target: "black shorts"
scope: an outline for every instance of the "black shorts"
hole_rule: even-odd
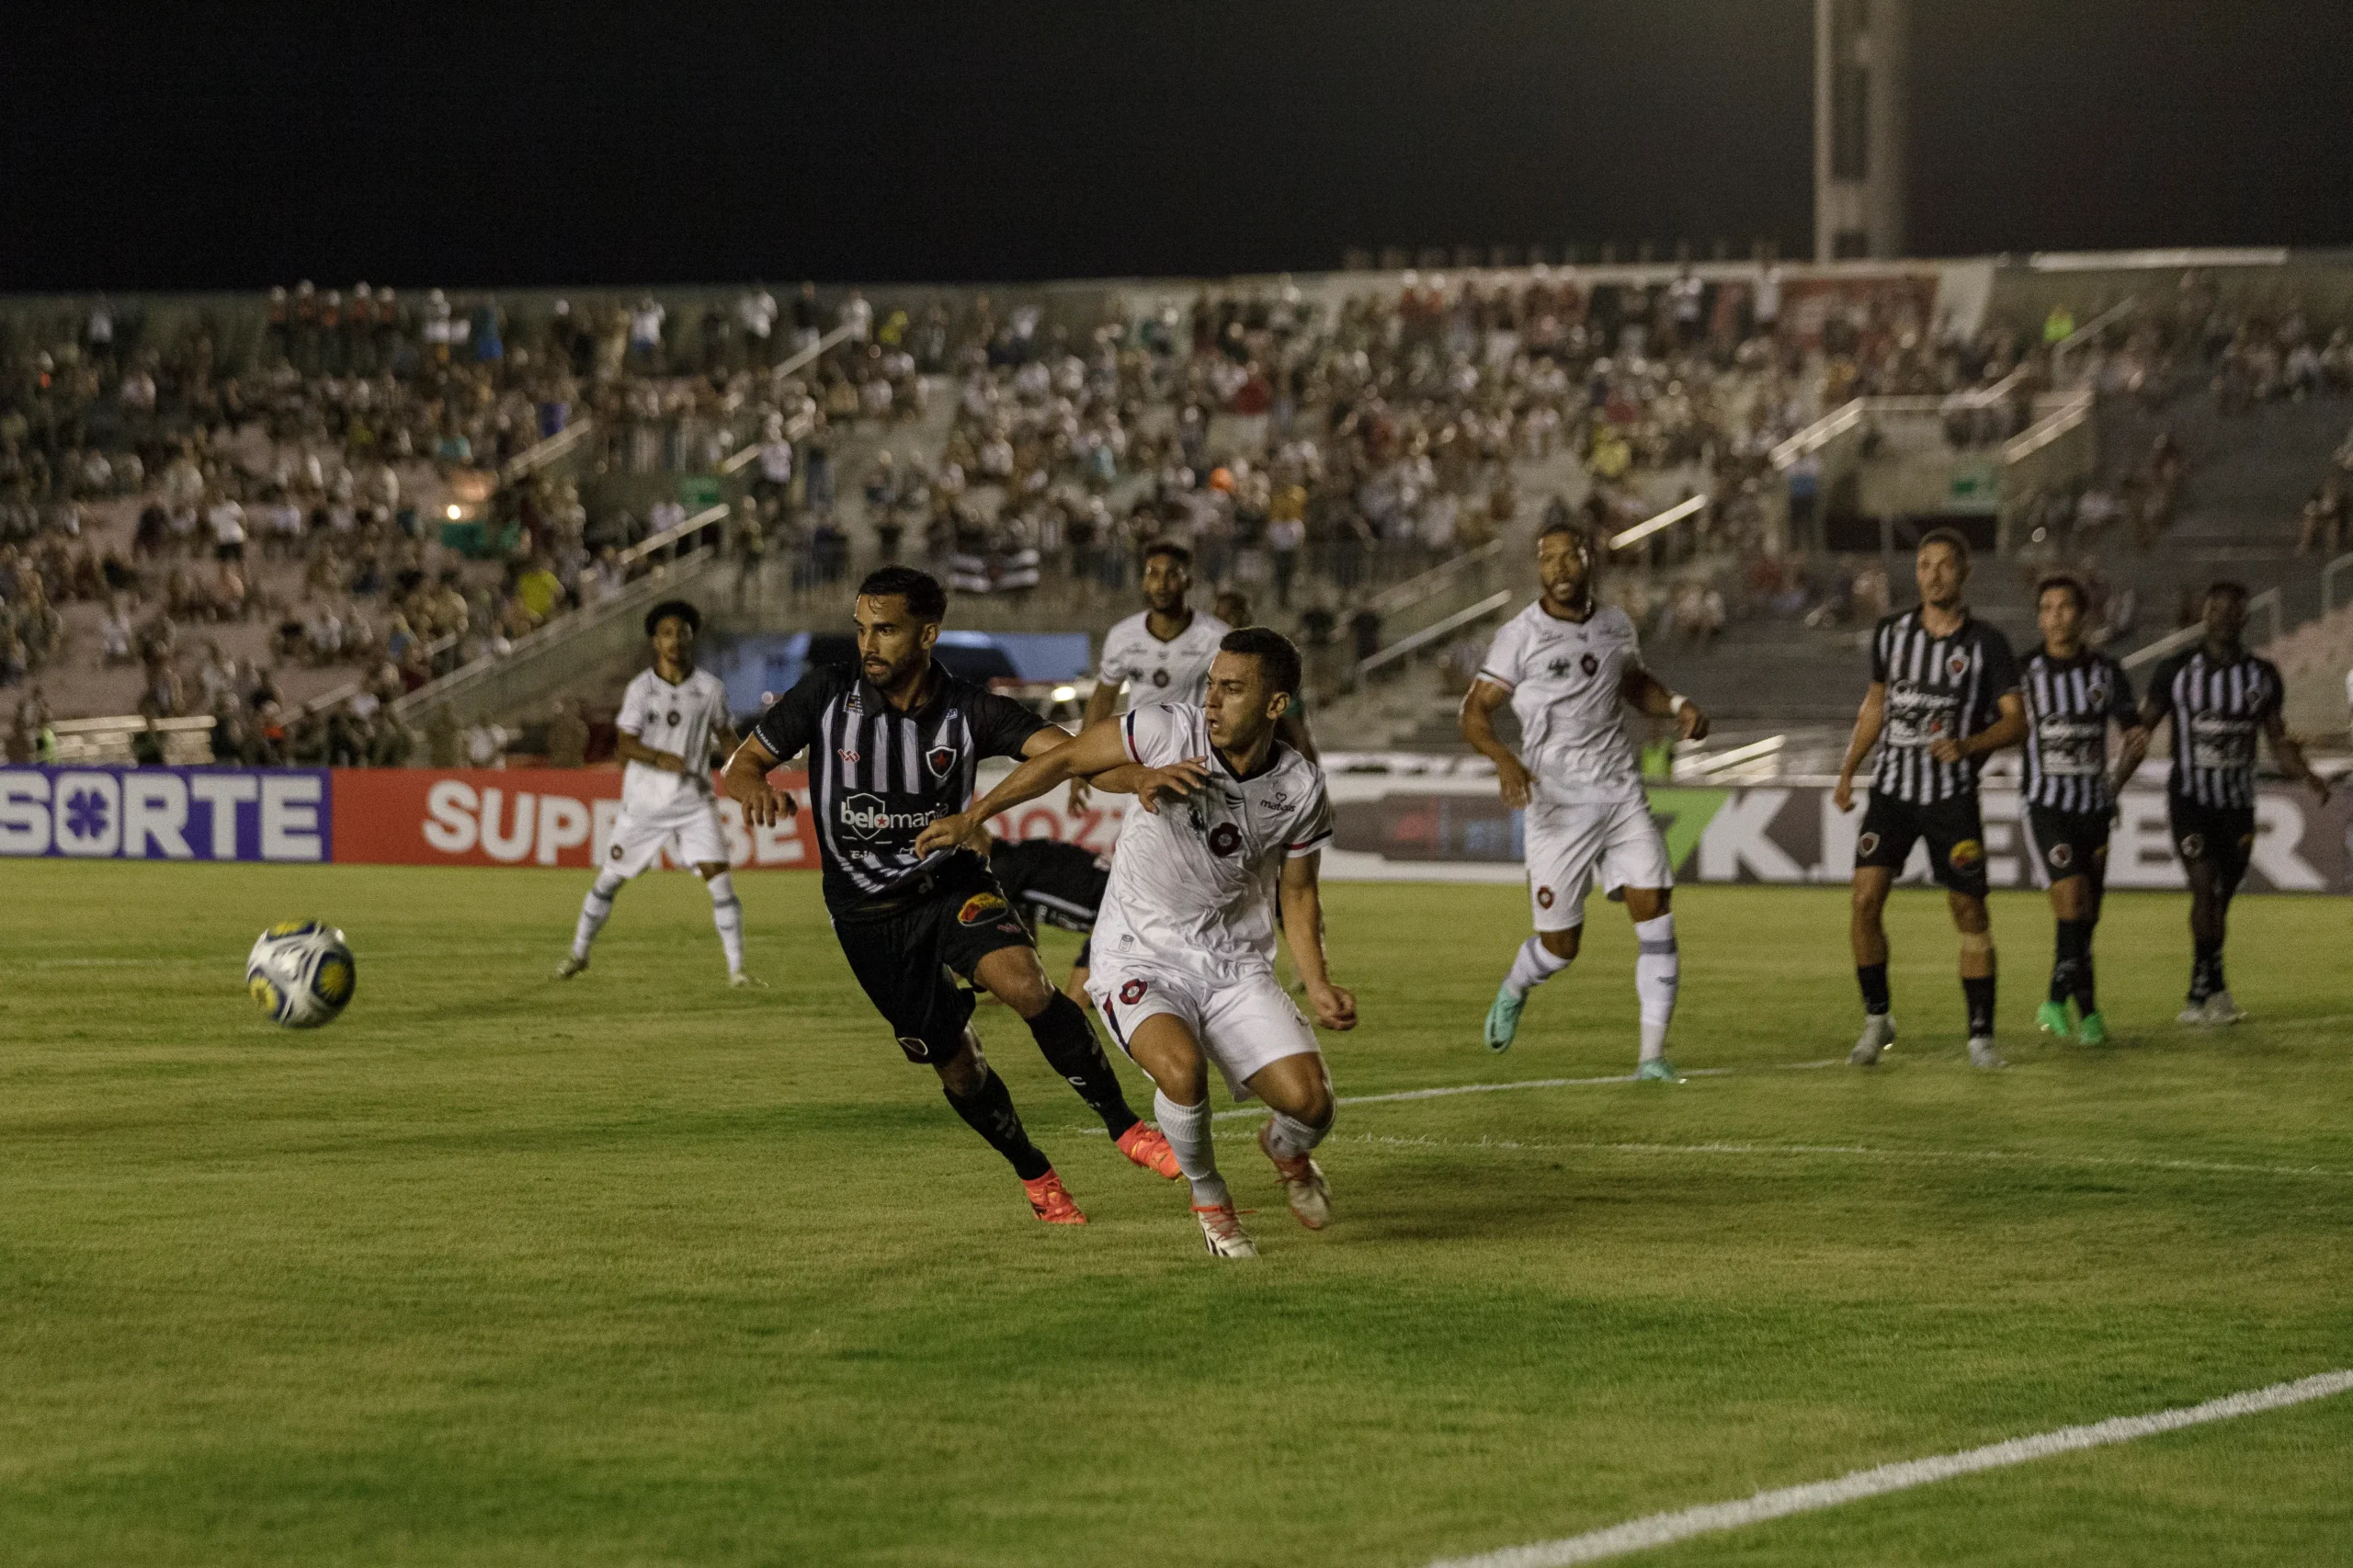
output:
[[[2111,821],[2108,812],[2072,812],[2037,805],[2028,806],[2026,820],[2029,851],[2037,869],[2037,881],[2045,886],[2079,875],[2090,877],[2096,886],[2103,882]]]
[[[1029,934],[978,858],[960,854],[922,890],[836,913],[835,931],[857,980],[892,1029],[900,1047],[911,1062],[931,1064],[949,1061],[959,1048],[974,1004],[972,992],[955,983],[957,977],[969,982],[979,961],[1002,948],[1031,945]]]
[[[1074,961],[1074,968],[1084,969],[1091,969],[1091,933],[1084,941]]]
[[[2175,849],[2186,868],[2198,863],[2210,863],[2220,875],[2222,892],[2234,893],[2248,869],[2256,830],[2256,815],[2252,807],[2221,807],[2203,805],[2168,790],[2168,819]]]
[[[1926,805],[1915,804],[1873,791],[1865,813],[1856,846],[1855,867],[1881,867],[1900,874],[1916,841],[1926,838],[1934,881],[1950,891],[1984,899],[1988,889],[1980,801],[1974,791]]]

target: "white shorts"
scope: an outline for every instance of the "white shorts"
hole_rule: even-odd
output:
[[[731,861],[714,801],[698,792],[681,791],[671,804],[649,811],[633,812],[626,806],[615,821],[602,869],[631,880],[654,866],[666,846],[682,869],[712,862],[725,867]]]
[[[1582,926],[1585,903],[1597,870],[1605,892],[1620,888],[1668,889],[1674,881],[1665,845],[1643,796],[1617,802],[1590,805],[1531,801],[1524,815],[1525,856],[1535,929],[1554,932]]]
[[[1153,1015],[1166,1014],[1184,1023],[1223,1076],[1234,1100],[1254,1098],[1246,1082],[1267,1065],[1289,1056],[1319,1052],[1314,1034],[1270,971],[1217,982],[1172,968],[1098,958],[1086,986],[1122,1050],[1127,1051],[1135,1027]]]

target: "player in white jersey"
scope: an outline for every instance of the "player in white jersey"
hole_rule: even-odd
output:
[[[1232,628],[1222,619],[1188,607],[1191,554],[1185,547],[1164,540],[1147,547],[1142,563],[1142,587],[1147,609],[1116,622],[1106,633],[1097,683],[1087,700],[1082,728],[1113,716],[1124,688],[1131,710],[1165,702],[1200,703],[1210,669],[1222,638]],[[1088,785],[1083,778],[1072,779],[1070,807],[1074,812],[1085,807]]]
[[[1261,1097],[1274,1113],[1258,1138],[1302,1225],[1321,1230],[1330,1220],[1328,1184],[1311,1153],[1329,1132],[1335,1108],[1328,1077],[1313,1033],[1273,973],[1277,914],[1319,1023],[1342,1031],[1356,1025],[1355,998],[1330,982],[1322,940],[1318,863],[1334,829],[1321,770],[1277,737],[1277,722],[1300,678],[1299,653],[1284,637],[1260,627],[1228,633],[1210,673],[1205,703],[1153,704],[1089,726],[1074,740],[1029,760],[961,816],[933,824],[916,847],[961,842],[995,814],[1045,793],[1067,778],[1084,777],[1133,789],[1143,810],[1129,813],[1096,927],[1088,990],[1122,1048],[1155,1082],[1155,1116],[1191,1186],[1194,1213],[1211,1254],[1227,1258],[1256,1256],[1215,1161],[1207,1094],[1211,1062],[1237,1098]]]
[[[1483,1038],[1493,1051],[1510,1048],[1529,992],[1567,966],[1578,952],[1585,901],[1597,875],[1608,890],[1621,890],[1637,937],[1636,985],[1641,1013],[1638,1078],[1675,1081],[1675,1070],[1663,1052],[1679,984],[1679,957],[1670,906],[1673,870],[1650,811],[1620,710],[1628,703],[1651,715],[1675,715],[1685,739],[1704,738],[1708,720],[1687,698],[1672,693],[1643,666],[1635,629],[1623,610],[1593,598],[1594,549],[1586,536],[1563,522],[1546,528],[1537,540],[1540,597],[1499,631],[1461,707],[1461,726],[1465,741],[1495,762],[1503,801],[1524,813],[1525,850],[1536,934],[1523,944],[1490,1007]],[[1508,699],[1523,735],[1518,755],[1497,737],[1491,715]]]
[[[735,894],[710,774],[712,752],[731,753],[739,742],[729,715],[724,687],[718,677],[693,665],[700,617],[693,604],[673,599],[655,606],[644,619],[655,663],[628,686],[617,722],[617,753],[625,763],[621,807],[603,864],[583,903],[571,952],[558,964],[557,977],[569,979],[588,968],[591,945],[623,885],[654,865],[666,846],[680,864],[691,864],[707,885],[733,987],[758,984],[744,969],[741,903]]]

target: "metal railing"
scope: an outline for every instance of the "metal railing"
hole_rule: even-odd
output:
[[[2200,642],[2206,635],[2202,624],[2191,624],[2162,636],[2124,656],[2120,663],[2128,670],[2137,668]],[[2251,619],[2257,610],[2268,611],[2271,631],[2268,642],[2277,642],[2283,632],[2283,617],[2280,590],[2275,587],[2257,594],[2247,600],[2246,608]]]
[[[2097,314],[2089,322],[2076,329],[2052,348],[2052,380],[2057,381],[2065,356],[2079,346],[2088,343],[2109,324],[2137,310],[2140,303],[2138,297],[2130,296]]]
[[[2001,459],[2005,465],[2017,463],[2051,444],[2083,423],[2091,414],[2095,401],[2094,392],[2088,387],[2076,390],[2060,407],[2005,443],[2001,449]]]
[[[1509,605],[1513,597],[1511,590],[1503,588],[1469,606],[1381,649],[1356,664],[1355,683],[1360,687],[1373,672],[1401,659]]]
[[[1505,542],[1499,539],[1475,548],[1437,566],[1392,585],[1372,596],[1368,602],[1376,612],[1385,616],[1398,613],[1449,590],[1461,579],[1484,571],[1488,566],[1501,559]]]
[[[851,338],[853,330],[845,324],[822,335],[816,343],[794,354],[779,364],[772,373],[774,379],[779,380],[820,358],[833,347]],[[722,476],[735,474],[756,460],[764,442],[756,438],[723,460],[718,470]],[[799,440],[813,426],[813,419],[804,412],[789,424],[784,434],[787,440]]]
[[[1612,551],[1621,550],[1661,532],[1686,519],[1704,513],[1711,497],[1702,491],[1608,538],[1608,548]]]
[[[2335,583],[2339,573],[2353,569],[2353,551],[2334,558],[2324,567],[2321,575],[2321,595],[2322,615],[2326,616],[2336,609]]]

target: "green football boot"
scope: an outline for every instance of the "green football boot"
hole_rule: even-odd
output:
[[[1484,1025],[1484,1042],[1489,1050],[1498,1053],[1508,1051],[1515,1039],[1527,998],[1514,995],[1506,986],[1500,987],[1487,1015]]]
[[[2097,1010],[2082,1017],[2078,1036],[2082,1043],[2091,1046],[2101,1046],[2109,1043],[2109,1034],[2103,1015]]]
[[[2065,1040],[2073,1034],[2067,1004],[2056,1001],[2046,1001],[2039,1006],[2035,1017],[2038,1028],[2043,1032]]]
[[[1653,1081],[1671,1083],[1682,1082],[1672,1062],[1663,1058],[1659,1058],[1641,1062],[1634,1076],[1637,1081]]]

